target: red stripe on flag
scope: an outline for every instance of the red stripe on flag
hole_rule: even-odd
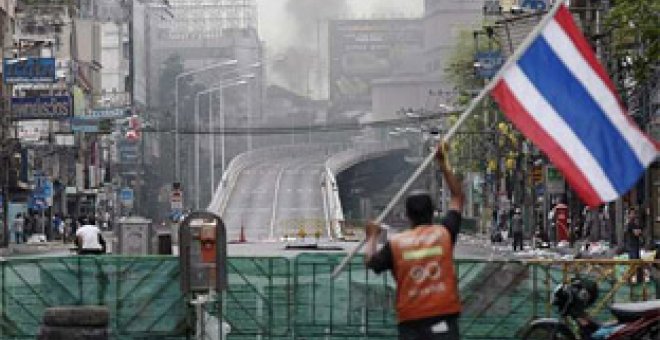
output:
[[[614,85],[606,71],[597,59],[595,54],[591,46],[575,23],[571,14],[565,5],[561,5],[555,16],[555,20],[571,40],[576,47],[578,51],[586,61],[606,85],[615,97],[623,113],[628,112],[623,105]],[[635,129],[651,143],[656,149],[660,149],[660,143],[652,139],[641,130],[628,114],[624,114],[631,127]]]
[[[580,197],[584,203],[590,206],[596,206],[602,204],[603,202],[588,180],[565,151],[537,122],[525,109],[520,103],[504,80],[500,80],[494,89],[491,94],[497,102],[502,110],[521,132],[546,154],[549,158],[565,176],[570,185]]]

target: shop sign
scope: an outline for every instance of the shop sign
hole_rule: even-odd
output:
[[[56,67],[55,58],[28,57],[24,58],[7,58],[3,59],[3,80],[5,84],[38,83],[54,83],[56,79]]]
[[[71,114],[70,96],[41,96],[39,97],[13,97],[11,100],[11,107],[14,120],[40,119],[60,119],[69,117]]]

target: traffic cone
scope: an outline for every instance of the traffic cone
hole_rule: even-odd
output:
[[[239,243],[245,243],[247,242],[245,234],[244,227],[242,224],[241,226],[239,238]]]

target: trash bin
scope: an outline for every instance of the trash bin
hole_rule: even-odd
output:
[[[116,253],[123,255],[146,255],[151,253],[151,241],[153,233],[151,220],[137,216],[120,218],[116,229],[118,241],[118,248]]]

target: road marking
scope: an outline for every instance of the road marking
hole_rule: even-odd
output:
[[[276,215],[276,211],[279,197],[279,192],[281,179],[284,171],[284,167],[280,167],[279,170],[275,185],[274,195],[273,199],[272,212],[270,224],[270,238],[272,239],[274,236],[274,230]]]

